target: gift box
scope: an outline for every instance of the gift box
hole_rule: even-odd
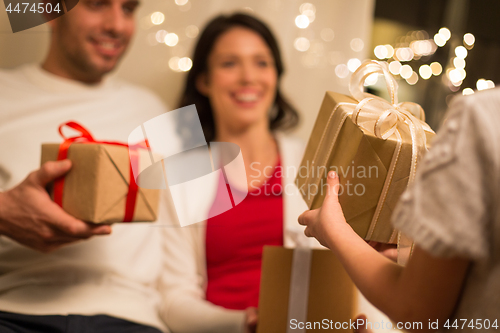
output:
[[[287,329],[297,333],[306,332],[322,332],[326,330],[338,329],[345,332],[352,332],[351,325],[355,318],[357,292],[353,283],[335,255],[330,250],[308,249],[300,248],[294,249],[272,246],[264,246],[259,301],[259,317],[257,327],[257,333],[286,333]]]
[[[51,196],[67,213],[86,222],[101,223],[126,222],[144,222],[155,221],[157,218],[159,198],[159,190],[141,188],[136,185],[131,169],[131,160],[129,156],[129,149],[127,145],[116,143],[102,143],[84,140],[86,142],[77,142],[67,145],[65,155],[72,163],[72,169],[61,179],[57,180],[50,190]],[[41,163],[60,160],[61,150],[61,144],[42,144],[42,150]],[[139,171],[142,165],[150,165],[150,152],[145,149],[136,148],[135,153]],[[58,180],[62,186],[59,194],[61,203],[56,200]]]
[[[326,179],[328,171],[336,171],[340,178],[339,198],[346,220],[363,239],[386,243],[397,243],[397,233],[390,224],[391,215],[399,198],[413,179],[417,165],[428,148],[434,133],[426,123],[424,113],[419,105],[412,103],[397,103],[397,83],[382,62],[370,61],[362,64],[352,76],[349,88],[353,97],[331,92],[327,92],[319,112],[300,167],[296,181],[303,197],[310,209],[315,209],[320,207],[328,190]],[[373,74],[384,74],[391,102],[363,92],[363,84],[366,78]]]

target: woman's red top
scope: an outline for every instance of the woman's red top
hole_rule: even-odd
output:
[[[283,204],[281,178],[282,172],[279,162],[272,175],[259,189],[250,189],[248,195],[240,204],[221,214],[207,220],[206,235],[206,258],[208,283],[206,293],[206,299],[214,304],[230,309],[243,310],[250,306],[257,307],[259,293],[263,245],[270,245],[283,246]],[[226,184],[222,181],[219,187],[217,196],[223,191],[227,191]]]

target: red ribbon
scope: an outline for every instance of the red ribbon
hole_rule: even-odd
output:
[[[107,141],[99,141],[95,140],[88,130],[81,125],[73,121],[70,121],[59,126],[59,133],[64,138],[64,142],[60,145],[57,160],[63,160],[67,158],[68,150],[72,143],[99,144],[106,144],[122,146],[129,148],[130,166],[130,179],[126,202],[125,211],[123,222],[131,222],[133,218],[137,196],[138,186],[134,178],[133,169],[138,169],[138,155],[137,148],[145,146],[138,144],[131,146],[127,144],[119,142]],[[54,200],[58,205],[62,207],[62,202],[65,177],[62,177],[54,181]],[[73,137],[67,137],[63,134],[62,130],[65,125],[81,133],[80,135]],[[145,141],[146,146],[149,145]]]

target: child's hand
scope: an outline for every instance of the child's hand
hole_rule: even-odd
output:
[[[347,224],[338,200],[339,184],[339,180],[338,175],[332,171],[328,173],[327,182],[327,193],[321,208],[314,210],[306,211],[299,216],[298,220],[299,224],[306,226],[305,235],[309,237],[314,237],[324,246],[330,248],[330,243],[336,233],[340,232],[347,227],[347,229],[351,227]]]

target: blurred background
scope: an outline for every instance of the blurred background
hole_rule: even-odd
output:
[[[240,11],[255,15],[267,22],[275,34],[280,44],[286,68],[282,84],[285,93],[301,112],[302,120],[295,134],[307,141],[326,90],[347,93],[350,74],[366,59],[375,59],[388,62],[390,70],[399,79],[399,101],[414,101],[424,106],[429,124],[435,129],[439,127],[450,98],[456,94],[469,94],[494,87],[500,80],[500,2],[496,0],[430,0],[408,1],[386,0],[272,0],[144,0],[137,14],[137,32],[132,45],[119,68],[113,75],[150,88],[162,98],[170,109],[175,109],[186,74],[192,66],[191,57],[194,44],[205,23],[215,15]],[[2,2],[0,6],[0,68],[11,68],[27,62],[41,62],[48,47],[49,31],[47,24],[13,34]],[[370,92],[385,96],[385,84],[380,77],[370,77],[365,84]]]
[[[123,79],[146,86],[159,95],[171,110],[176,108],[184,80],[192,65],[192,51],[200,31],[211,18],[222,13],[244,12],[255,15],[268,23],[278,39],[286,68],[282,83],[283,91],[301,112],[302,121],[294,133],[304,140],[308,139],[326,90],[348,94],[349,77],[366,58],[388,62],[389,68],[399,82],[399,100],[417,102],[423,106],[430,126],[437,130],[450,100],[454,95],[469,94],[494,87],[500,80],[500,0],[421,0],[415,1],[383,0],[143,0],[137,15],[137,32],[128,53],[114,75]],[[10,68],[29,62],[41,62],[48,48],[49,30],[47,24],[13,34],[2,2],[0,2],[0,68]],[[381,96],[387,96],[382,77],[370,77],[366,83],[366,89]],[[388,320],[381,314],[372,314],[373,310],[360,307],[361,312],[369,313],[372,321]],[[381,333],[394,330],[376,330]]]

